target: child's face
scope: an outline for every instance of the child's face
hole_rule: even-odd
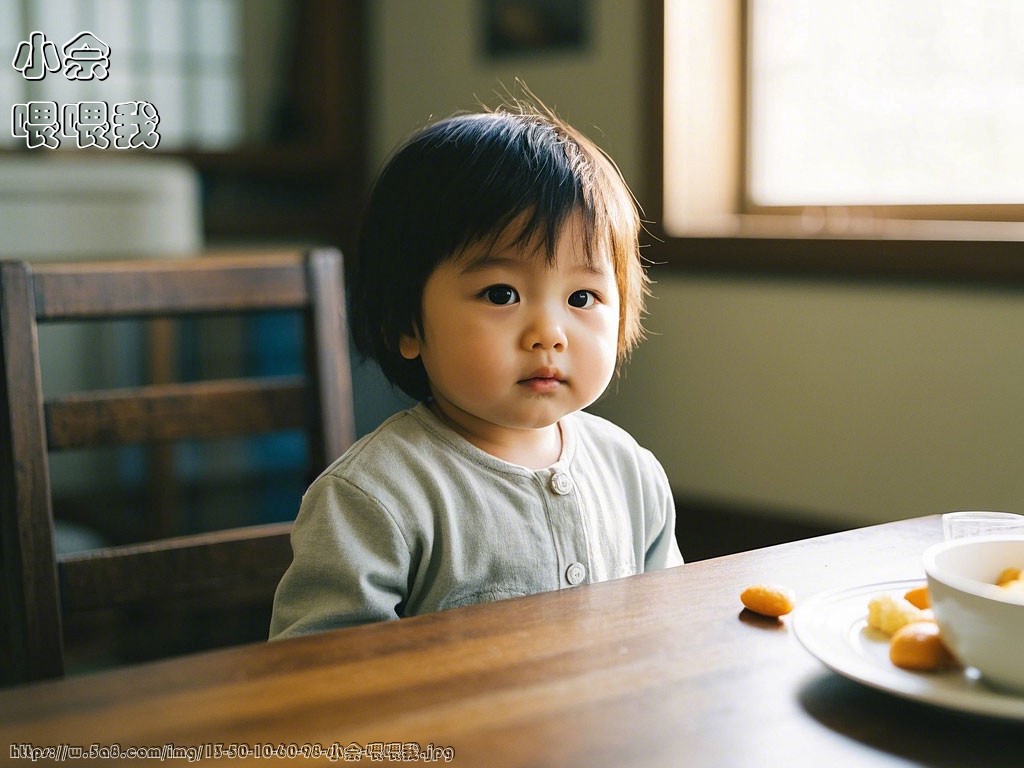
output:
[[[511,235],[503,235],[485,262],[486,246],[471,246],[463,255],[438,267],[426,281],[422,299],[422,335],[403,336],[399,350],[408,359],[422,358],[434,398],[443,415],[471,442],[514,441],[526,431],[550,428],[563,416],[581,409],[595,401],[608,385],[616,364],[619,320],[619,296],[609,254],[596,252],[592,269],[587,267],[580,223],[572,216],[558,239],[553,265],[546,262],[543,248],[516,246]]]

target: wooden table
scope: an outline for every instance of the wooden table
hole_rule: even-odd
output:
[[[282,642],[250,646],[0,692],[0,762],[7,764],[9,744],[178,747],[223,745],[253,752],[247,760],[223,757],[223,763],[267,765],[277,761],[255,758],[256,744],[307,744],[329,750],[354,744],[409,745],[408,749],[462,766],[817,766],[1021,766],[1024,724],[965,715],[908,701],[859,685],[830,672],[800,646],[787,619],[777,623],[743,612],[737,596],[748,583],[782,581],[804,599],[819,591],[922,576],[920,553],[942,536],[939,517],[927,517],[846,532],[690,564],[675,569],[558,592]],[[324,764],[337,755],[283,761],[292,764]],[[153,762],[120,759],[118,765]]]

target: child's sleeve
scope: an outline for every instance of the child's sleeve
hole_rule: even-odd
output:
[[[644,566],[645,572],[684,564],[676,535],[676,511],[674,499],[667,476],[660,462],[648,451],[643,449],[648,467],[645,472],[645,505],[648,511],[648,535]]]
[[[411,556],[405,537],[392,517],[378,502],[362,490],[340,477],[325,475],[318,479],[305,494],[291,535],[293,560],[276,591],[270,630],[270,639],[292,636],[397,618],[407,595]]]

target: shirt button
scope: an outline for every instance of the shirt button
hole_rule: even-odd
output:
[[[562,472],[557,472],[552,475],[550,483],[552,489],[556,494],[563,495],[569,494],[573,488],[573,481],[569,474]]]
[[[574,586],[578,585],[584,581],[586,577],[586,568],[582,563],[574,562],[567,567],[566,574],[567,581]]]

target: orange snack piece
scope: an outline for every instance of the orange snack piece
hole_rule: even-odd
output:
[[[1021,580],[1021,568],[1009,567],[1002,571],[996,581],[997,586],[1006,586],[1011,582]]]
[[[782,586],[769,584],[756,584],[747,587],[740,595],[741,601],[746,608],[754,612],[767,617],[777,618],[792,611],[795,606],[795,601],[792,591]]]
[[[931,621],[917,621],[903,626],[892,637],[890,643],[890,659],[894,665],[903,669],[918,671],[935,671],[947,668],[955,664],[955,659],[942,641],[938,625]]]
[[[918,609],[925,610],[931,608],[930,594],[926,585],[922,585],[906,592],[904,598]]]

